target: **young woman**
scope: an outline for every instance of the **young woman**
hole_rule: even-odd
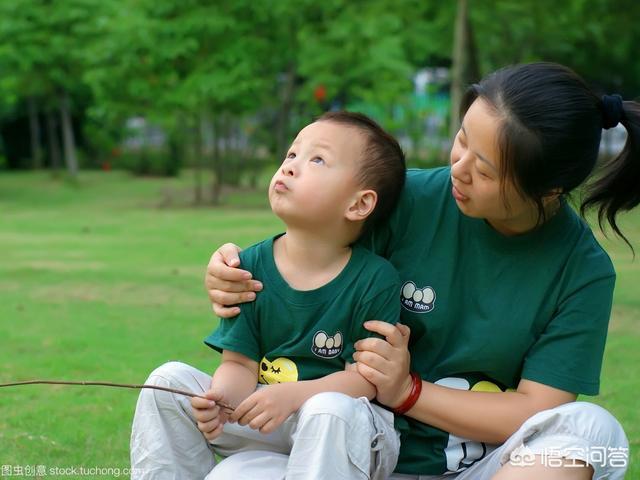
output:
[[[575,401],[578,394],[597,395],[615,278],[612,263],[587,226],[568,205],[565,197],[587,180],[596,165],[602,129],[623,123],[629,135],[624,149],[590,185],[582,209],[597,205],[601,222],[606,218],[617,233],[616,214],[640,203],[640,105],[614,96],[597,97],[574,72],[558,64],[538,63],[503,68],[469,88],[461,106],[463,120],[452,149],[450,168],[409,172],[403,196],[389,224],[370,234],[369,247],[392,261],[404,282],[399,298],[403,308],[402,325],[390,326],[373,320],[364,327],[385,337],[361,340],[354,355],[360,373],[377,387],[377,401],[396,412],[396,428],[401,434],[401,453],[394,478],[430,478],[442,475],[458,479],[556,479],[623,478],[628,458],[628,443],[621,426],[612,415],[594,404]],[[237,247],[228,243],[213,254],[205,281],[216,313],[224,318],[238,314],[236,304],[251,300],[261,285],[237,267]],[[286,456],[248,452],[242,457],[223,461],[218,468],[229,478],[286,478]],[[355,448],[372,448],[372,463],[385,454],[361,439],[328,430],[317,435],[333,437],[314,458],[332,459],[332,453]],[[337,401],[335,416],[350,424],[349,407]],[[344,472],[353,471],[346,456],[334,455],[345,459]],[[343,478],[368,478],[348,474]]]

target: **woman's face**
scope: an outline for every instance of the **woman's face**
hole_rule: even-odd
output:
[[[537,226],[538,212],[534,202],[521,196],[510,180],[506,180],[503,191],[500,173],[500,152],[498,144],[498,132],[501,120],[483,99],[477,98],[463,117],[461,127],[455,138],[450,157],[451,162],[452,194],[462,213],[471,217],[486,219],[496,230],[505,235],[513,235],[525,232]]]

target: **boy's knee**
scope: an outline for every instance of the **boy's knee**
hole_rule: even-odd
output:
[[[350,422],[356,416],[356,412],[360,407],[360,401],[342,393],[332,392],[324,392],[315,395],[306,401],[299,410],[300,420],[317,415],[329,415],[340,418],[346,422]]]
[[[193,367],[181,362],[175,361],[171,361],[161,365],[151,372],[146,382],[148,384],[162,386],[175,385],[183,383],[179,380],[186,376]]]

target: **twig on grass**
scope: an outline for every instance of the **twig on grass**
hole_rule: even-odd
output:
[[[68,385],[91,386],[100,386],[135,389],[154,389],[182,395],[189,397],[193,397],[202,398],[206,400],[211,400],[203,396],[191,392],[165,387],[154,385],[125,384],[108,382],[82,381],[68,381],[46,380],[32,380],[26,381],[0,384],[0,387],[7,387],[38,384]],[[233,407],[221,402],[216,402],[220,407],[230,412],[234,411]]]

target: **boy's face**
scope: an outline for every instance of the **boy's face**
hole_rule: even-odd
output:
[[[269,197],[272,210],[288,225],[296,224],[300,225],[329,226],[341,222],[350,203],[360,188],[357,180],[360,162],[365,148],[365,137],[357,128],[328,121],[320,121],[311,124],[302,129],[290,147],[281,166],[272,178],[269,189]]]

